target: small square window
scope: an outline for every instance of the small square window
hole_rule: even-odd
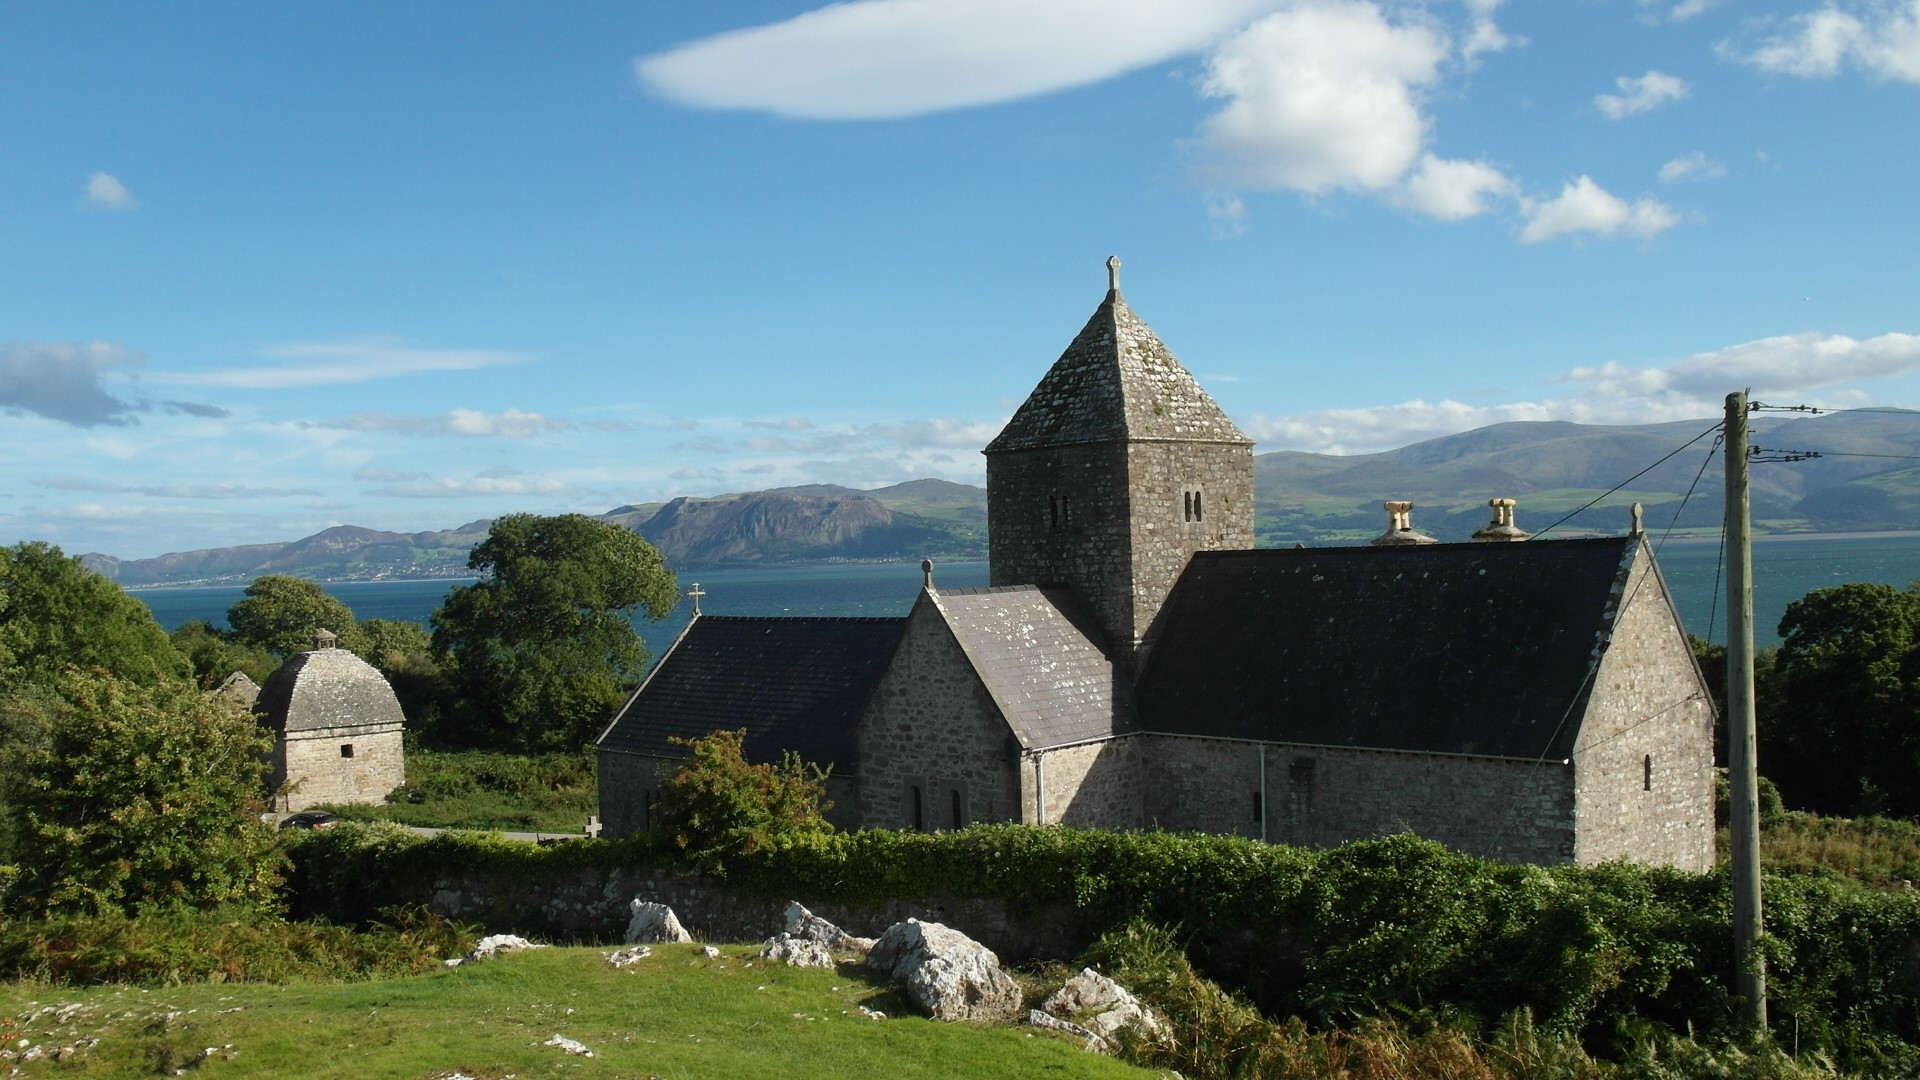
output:
[[[341,744],[340,749],[340,756],[344,759],[352,759],[354,756],[354,751],[353,744]]]

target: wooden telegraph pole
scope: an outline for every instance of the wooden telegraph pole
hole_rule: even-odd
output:
[[[1731,821],[1733,915],[1736,953],[1735,991],[1745,1002],[1745,1019],[1752,1029],[1763,1033],[1767,1029],[1766,971],[1757,943],[1762,933],[1754,692],[1752,577],[1749,526],[1747,403],[1745,392],[1727,395],[1725,418],[1726,522],[1728,557],[1727,727]]]

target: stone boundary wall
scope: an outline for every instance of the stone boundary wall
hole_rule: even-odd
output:
[[[951,925],[989,946],[1006,962],[1071,958],[1090,944],[1095,934],[1076,911],[1061,906],[1016,912],[1005,898],[934,895],[917,899],[885,898],[862,903],[836,903],[800,895],[776,898],[740,893],[724,883],[694,871],[638,868],[584,868],[542,878],[514,880],[499,872],[465,871],[437,875],[430,881],[396,885],[388,902],[421,904],[436,914],[458,921],[479,923],[489,932],[512,931],[566,940],[621,941],[630,916],[629,904],[635,897],[668,905],[698,941],[752,943],[781,932],[786,901],[797,900],[854,935],[873,936],[909,917]]]

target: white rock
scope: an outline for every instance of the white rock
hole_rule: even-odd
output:
[[[488,960],[496,955],[547,947],[545,945],[532,942],[520,936],[508,934],[486,936],[479,940],[465,959],[469,961]]]
[[[720,950],[714,946],[706,945],[701,948],[702,955],[708,959],[717,959],[720,955]]]
[[[625,944],[690,943],[693,939],[667,905],[635,898],[630,905],[632,915],[625,937]]]
[[[857,1005],[857,1009],[860,1015],[871,1020],[886,1020],[886,1015],[884,1012],[869,1008],[863,1005]]]
[[[784,928],[786,936],[819,942],[834,951],[868,953],[875,944],[874,939],[851,936],[834,924],[816,915],[795,900],[786,907]]]
[[[908,996],[931,1016],[944,1021],[973,1020],[1000,1021],[1020,1015],[1021,997],[1018,987],[1001,968],[994,952],[960,932],[938,924],[911,919],[887,928],[867,957],[867,965],[904,983]]]
[[[543,1045],[556,1047],[568,1054],[592,1058],[595,1054],[582,1043],[556,1033],[546,1041]]]
[[[615,968],[626,968],[651,955],[651,947],[641,945],[602,954],[609,965]]]
[[[464,958],[458,957],[446,959],[442,961],[443,965],[448,968],[452,968],[460,966],[465,962]]]
[[[1027,1022],[1032,1026],[1060,1032],[1074,1036],[1084,1040],[1088,1049],[1093,1049],[1103,1041],[1091,1031],[1081,1025],[1065,1020],[1039,1009],[1031,1009],[1028,1013]]]
[[[793,967],[833,969],[836,963],[831,950],[824,943],[783,933],[765,941],[759,954],[762,959],[781,962]]]
[[[1131,1026],[1151,1035],[1163,1035],[1166,1029],[1163,1021],[1131,993],[1108,977],[1088,967],[1043,1002],[1043,1010],[1057,1017],[1084,1017],[1083,1025],[1104,1042],[1121,1029]]]

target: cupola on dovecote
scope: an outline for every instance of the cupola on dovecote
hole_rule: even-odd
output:
[[[1194,552],[1253,547],[1252,441],[1234,424],[1167,347],[1127,304],[1120,290],[1118,258],[1108,259],[1109,288],[1098,308],[985,451],[987,464],[990,583],[1068,585],[1091,609],[1117,650],[1134,650],[1149,636],[1156,615]]]

